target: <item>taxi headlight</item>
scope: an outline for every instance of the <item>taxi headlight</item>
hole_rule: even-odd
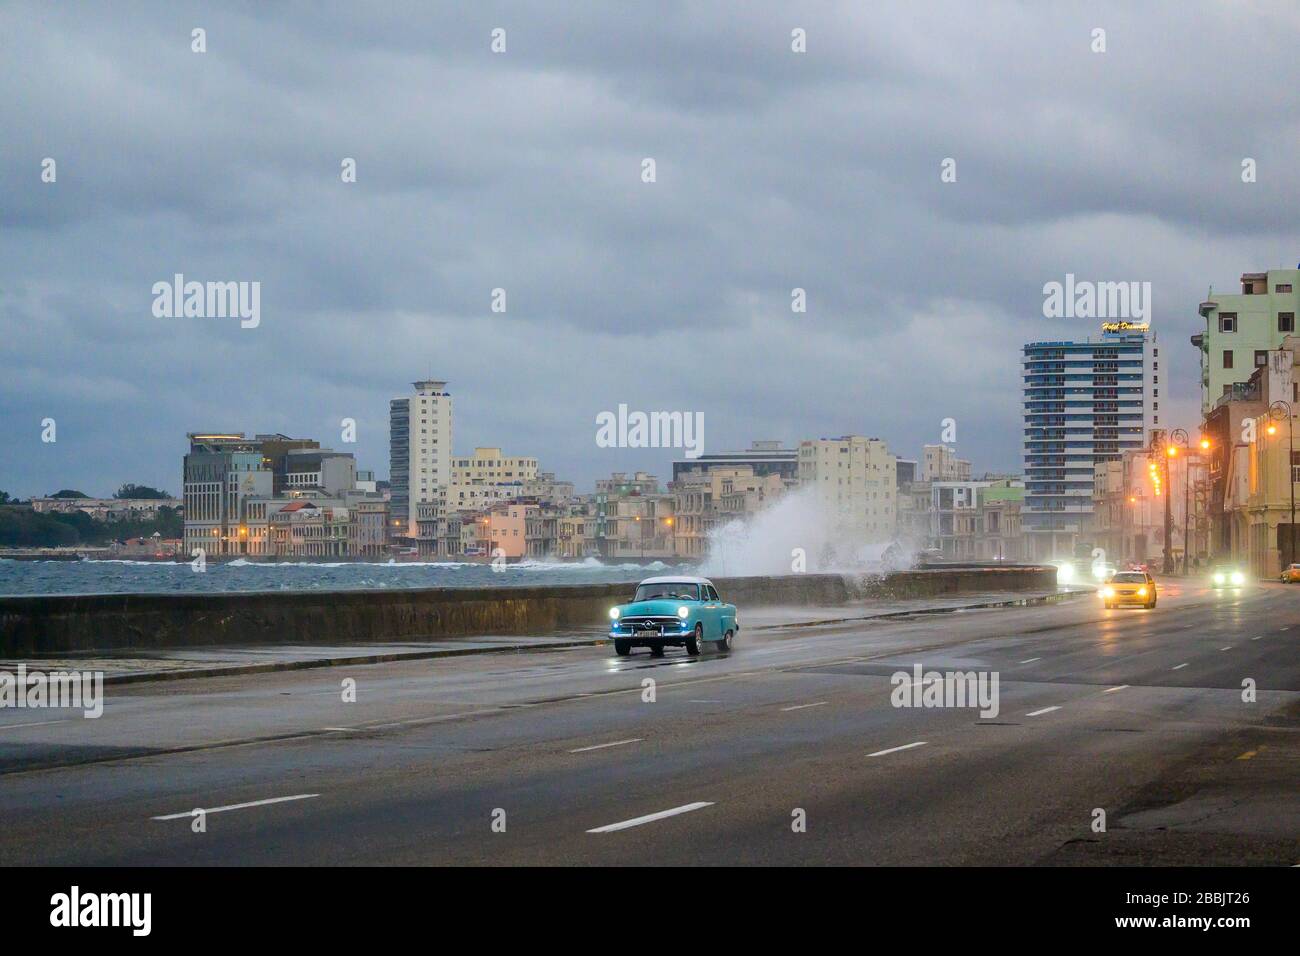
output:
[[[609,615],[611,619],[617,620],[620,615],[620,610],[616,607],[614,607],[609,610]]]
[[[677,616],[682,619],[686,619],[690,613],[689,608],[685,606],[682,606],[677,609]]]
[[[1224,574],[1220,573],[1216,573],[1213,577],[1213,582],[1216,584],[1222,584],[1225,582],[1225,578]]]
[[[1137,592],[1137,596],[1143,597],[1147,596],[1147,591],[1146,587],[1140,587]]]
[[[1240,585],[1244,583],[1245,577],[1243,573],[1239,571],[1233,571],[1231,577],[1231,583],[1235,585]]]
[[[1114,596],[1114,591],[1112,587],[1107,587],[1102,589],[1101,594],[1103,598],[1110,598]]]

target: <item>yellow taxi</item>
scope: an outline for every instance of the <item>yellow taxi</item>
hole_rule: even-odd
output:
[[[1157,589],[1155,581],[1149,573],[1141,571],[1124,571],[1115,574],[1101,587],[1100,594],[1106,608],[1110,609],[1123,605],[1141,606],[1150,609],[1155,607],[1157,602]]]
[[[1292,563],[1284,570],[1280,576],[1280,580],[1285,583],[1293,583],[1300,582],[1300,564]]]

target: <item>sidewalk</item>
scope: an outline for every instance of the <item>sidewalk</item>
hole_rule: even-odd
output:
[[[478,636],[438,640],[329,645],[282,644],[109,651],[53,658],[12,659],[0,661],[0,670],[14,672],[20,663],[30,672],[78,670],[103,672],[105,684],[120,684],[422,659],[474,654],[541,651],[603,644],[607,633],[603,624],[544,636]],[[952,597],[863,602],[832,606],[763,607],[739,612],[742,632],[798,628],[917,615],[1050,603],[1077,597],[1089,591],[1062,588],[1051,591],[971,593]]]

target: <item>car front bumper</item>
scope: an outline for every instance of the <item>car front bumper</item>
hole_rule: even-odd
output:
[[[1146,605],[1153,599],[1151,595],[1139,595],[1135,592],[1131,593],[1117,593],[1112,596],[1104,599],[1107,603],[1116,604]]]

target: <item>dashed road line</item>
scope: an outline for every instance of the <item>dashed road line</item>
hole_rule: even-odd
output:
[[[586,833],[608,833],[630,828],[715,805],[711,802],[695,802],[667,810],[596,828],[587,830]]]
[[[1172,670],[1178,670],[1187,667],[1189,663],[1184,663],[1180,664],[1173,667]]]
[[[1124,689],[1128,689],[1131,685],[1119,685],[1107,689],[1102,693],[1111,693],[1119,691]]]
[[[211,814],[268,805],[314,798],[320,795],[315,793],[310,793],[273,798],[213,808],[200,808],[204,814]],[[192,810],[180,813],[152,817],[151,819],[161,821],[193,817],[196,811]]]
[[[867,757],[876,757],[907,750],[925,745],[927,741],[919,741],[908,744],[883,750],[868,754]]]
[[[63,718],[60,719],[30,722],[9,724],[0,725],[0,731],[29,727],[50,725],[69,721],[77,718]]]
[[[640,742],[645,738],[632,738],[578,748],[567,751],[572,754],[580,753]]]
[[[821,701],[817,702],[790,706],[781,708],[781,712],[787,712],[826,705],[828,701]]]
[[[1041,657],[1034,657],[1029,659],[1020,661],[1017,663],[1025,664],[1041,660]]]
[[[1032,717],[1041,715],[1062,709],[1060,706],[1051,706],[1049,707],[1043,708],[1026,714],[1027,717]]]

